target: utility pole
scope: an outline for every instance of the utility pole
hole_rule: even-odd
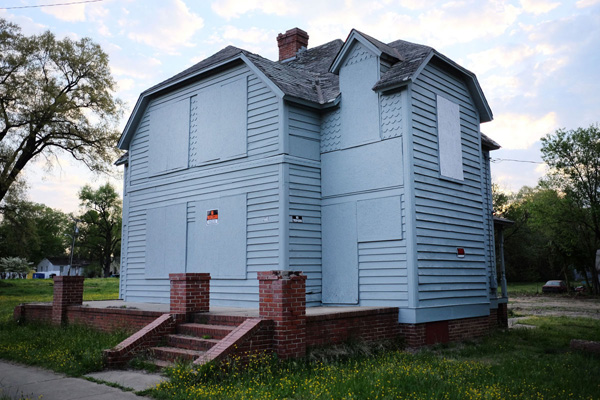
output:
[[[74,232],[72,238],[72,244],[70,254],[70,258],[69,267],[67,275],[71,276],[70,275],[73,262],[74,250],[76,237],[79,232],[77,224],[80,220],[76,218],[72,217],[74,221]]]

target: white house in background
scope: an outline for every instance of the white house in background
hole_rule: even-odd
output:
[[[58,276],[63,276],[69,274],[69,257],[48,257],[39,262],[36,268],[37,272],[54,273]],[[81,260],[75,259],[73,261],[73,265],[70,272],[70,276],[83,276],[85,266],[89,265],[89,262]]]

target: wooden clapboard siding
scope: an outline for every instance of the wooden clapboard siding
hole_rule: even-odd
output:
[[[287,129],[290,141],[289,148],[289,154],[297,157],[306,158],[313,160],[320,160],[320,146],[321,124],[321,119],[318,113],[312,110],[291,105],[287,105],[288,125]]]
[[[417,265],[418,271],[418,307],[479,304],[488,302],[487,289],[487,254],[484,224],[484,204],[482,200],[482,175],[479,133],[479,116],[464,82],[431,63],[426,66],[412,86],[412,115],[414,182],[414,204],[416,216]],[[460,182],[442,178],[440,174],[438,145],[436,99],[438,94],[460,105],[460,118],[464,180]],[[456,252],[459,247],[466,249],[466,257],[462,259],[457,258]]]
[[[149,133],[150,129],[149,125],[150,115],[153,111],[165,105],[187,98],[193,98],[198,91],[209,88],[213,85],[226,83],[241,79],[247,79],[247,157],[248,161],[275,155],[279,152],[279,141],[278,137],[279,125],[280,104],[275,94],[268,88],[266,84],[254,75],[247,66],[241,65],[194,83],[150,101],[131,141],[130,150],[131,185],[147,183],[151,179],[148,175]],[[202,138],[201,127],[197,127],[197,133],[192,122],[190,151],[193,152],[194,146],[200,145]],[[196,168],[189,168],[171,173],[168,175],[188,173]],[[201,167],[215,162],[197,164],[191,161],[190,166]],[[235,159],[230,161],[220,161],[219,164],[224,165],[240,161]],[[191,107],[195,107],[193,100]],[[201,105],[197,105],[201,111]]]
[[[279,212],[280,194],[279,184],[281,159],[279,138],[281,103],[275,94],[245,65],[239,65],[183,87],[151,100],[135,132],[130,145],[129,178],[125,183],[127,196],[124,206],[124,224],[123,257],[126,274],[122,279],[121,294],[127,301],[169,302],[169,279],[148,279],[145,274],[147,232],[146,227],[146,211],[151,208],[183,203],[187,205],[187,225],[203,221],[205,210],[195,210],[195,202],[227,196],[246,194],[246,250],[246,279],[212,279],[211,284],[211,304],[218,305],[257,307],[258,291],[257,271],[280,268],[279,252],[280,218]],[[247,98],[246,131],[241,133],[247,136],[247,151],[245,157],[211,162],[201,162],[195,158],[193,152],[202,142],[202,127],[194,124],[195,112],[201,112],[201,104],[194,102],[195,94],[214,85],[237,82],[241,79],[245,80],[243,97]],[[189,168],[151,177],[148,173],[149,133],[150,114],[162,106],[190,98],[190,143]]]
[[[128,235],[127,240],[127,280],[126,297],[127,301],[167,302],[169,297],[169,283],[167,279],[146,279],[144,274],[146,247],[146,209],[153,207],[158,207],[180,203],[187,203],[187,223],[203,223],[205,215],[203,210],[195,210],[194,201],[246,193],[247,203],[247,229],[246,248],[247,256],[246,279],[211,279],[211,304],[216,305],[243,306],[256,306],[258,301],[258,283],[255,272],[259,271],[278,268],[278,231],[279,214],[278,207],[279,197],[278,186],[279,168],[278,163],[250,169],[241,169],[230,171],[216,168],[213,174],[205,170],[205,176],[199,176],[190,180],[181,180],[130,192]]]
[[[289,222],[289,265],[291,270],[298,270],[307,275],[307,306],[320,305],[321,299],[322,275],[321,262],[322,258],[321,249],[321,184],[320,167],[297,164],[291,164],[289,170],[289,218],[294,215],[302,216],[304,222],[300,223]]]
[[[486,263],[488,266],[488,275],[490,291],[490,295],[494,298],[497,293],[496,263],[493,218],[492,189],[492,184],[490,166],[490,156],[489,151],[482,151],[482,196],[484,215],[485,248],[486,252]]]

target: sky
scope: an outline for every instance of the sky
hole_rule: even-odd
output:
[[[110,57],[110,67],[118,86],[116,96],[125,101],[126,107],[121,124],[123,128],[142,91],[198,62],[231,44],[273,60],[277,59],[276,35],[294,27],[303,29],[309,33],[309,48],[337,39],[345,40],[353,27],[386,43],[400,39],[431,46],[476,74],[494,115],[494,120],[481,125],[481,130],[500,144],[503,148],[492,153],[492,178],[506,191],[518,191],[523,185],[534,186],[547,169],[541,161],[540,138],[561,128],[574,129],[600,122],[600,0],[555,1],[551,0],[430,0],[362,0],[97,0],[86,3],[55,6],[48,5],[82,0],[0,0],[0,17],[18,24],[28,36],[49,30],[59,37],[81,38],[89,37],[99,44]],[[49,161],[54,167],[48,171],[48,160],[42,159],[26,167],[25,177],[29,185],[29,199],[70,213],[78,210],[78,192],[85,183],[96,187],[110,180],[121,192],[122,181],[118,178],[96,177],[66,155]]]

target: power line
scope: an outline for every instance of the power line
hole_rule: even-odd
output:
[[[497,162],[501,162],[505,161],[514,162],[528,163],[537,164],[544,164],[544,162],[539,162],[528,160],[523,160],[509,159],[493,158],[495,159],[490,159],[490,161],[495,163]]]
[[[0,7],[0,10],[24,9],[29,8],[36,8],[47,7],[62,6],[80,4],[89,3],[100,2],[105,0],[82,0],[80,1],[76,1],[65,3],[58,3],[43,5],[32,5],[26,6],[4,7]]]

